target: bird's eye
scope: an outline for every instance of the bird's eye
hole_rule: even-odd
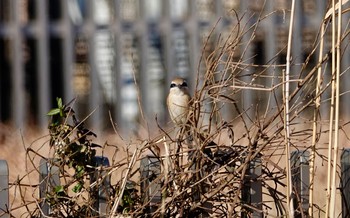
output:
[[[188,86],[186,81],[184,81],[181,86],[186,87]]]
[[[170,88],[172,88],[176,86],[176,84],[172,83],[171,82]]]

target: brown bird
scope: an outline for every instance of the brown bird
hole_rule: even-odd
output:
[[[212,153],[210,146],[215,146],[216,144],[211,140],[207,140],[202,134],[198,132],[195,135],[199,139],[200,143],[194,148],[195,143],[193,139],[194,135],[195,131],[193,127],[195,126],[194,110],[191,106],[191,97],[189,93],[189,89],[186,80],[182,78],[178,77],[173,79],[170,86],[170,90],[167,99],[167,104],[170,116],[171,119],[176,126],[180,128],[180,131],[178,132],[177,139],[181,146],[181,140],[184,139],[189,149],[188,157],[191,162],[196,164],[196,154],[195,150],[199,148],[203,147],[203,151],[206,156],[211,159],[213,158]],[[196,166],[193,164],[191,167],[192,169]],[[207,141],[209,141],[204,144],[202,144]],[[177,148],[180,149],[180,146]]]
[[[186,80],[182,78],[178,77],[174,79],[173,79],[170,86],[170,90],[167,99],[167,104],[171,120],[179,127],[187,123],[189,114],[191,95],[190,97],[188,86]]]

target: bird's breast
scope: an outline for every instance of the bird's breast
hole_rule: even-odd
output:
[[[183,94],[179,95],[174,93],[172,94],[170,94],[168,98],[168,107],[171,119],[177,124],[182,124],[186,122],[187,118],[188,111],[190,98],[189,97],[188,95]]]

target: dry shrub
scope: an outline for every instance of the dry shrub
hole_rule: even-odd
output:
[[[221,216],[249,216],[255,212],[261,212],[266,215],[279,216],[287,214],[286,201],[286,186],[284,108],[283,89],[284,85],[282,73],[283,65],[264,64],[258,65],[248,61],[251,57],[246,57],[259,25],[266,17],[260,15],[261,19],[251,26],[243,22],[243,17],[237,17],[237,24],[225,35],[214,35],[215,27],[205,41],[196,83],[196,91],[193,96],[191,109],[193,115],[188,125],[173,129],[166,129],[158,125],[159,134],[151,137],[138,138],[132,143],[122,141],[116,146],[106,143],[99,147],[94,146],[92,133],[83,127],[83,123],[74,119],[71,108],[63,105],[58,105],[65,114],[57,125],[60,129],[52,130],[41,147],[30,146],[26,148],[29,165],[26,178],[38,177],[38,159],[43,158],[50,160],[54,158],[59,159],[60,178],[62,186],[53,188],[50,196],[51,204],[54,209],[50,216],[108,216],[93,209],[95,197],[92,193],[96,187],[100,187],[108,176],[112,176],[107,198],[109,215],[122,214],[133,216],[172,217],[189,217],[202,215]],[[290,142],[293,150],[310,150],[315,97],[314,93],[317,69],[329,60],[329,54],[325,55],[320,63],[314,64],[309,63],[319,43],[315,43],[313,49],[298,72],[293,75],[293,85],[290,97],[290,124],[291,129]],[[325,156],[322,144],[328,136],[327,120],[318,119],[317,139],[318,139],[317,167],[321,167],[330,158]],[[25,216],[41,216],[40,203],[48,200],[48,196],[39,199],[34,193],[29,198],[21,194]],[[145,178],[140,176],[140,161],[151,154],[158,162],[160,169],[148,179],[152,185],[145,185]],[[30,180],[28,185],[20,178],[13,182],[13,186],[20,194],[31,189],[31,193],[38,192],[38,185],[43,181]],[[253,195],[245,190],[252,184],[262,184],[262,201],[251,205],[249,200]],[[111,162],[109,167],[95,166],[93,162],[95,151],[109,156]],[[160,200],[156,203],[152,202],[152,196],[145,197],[148,188],[159,188],[159,192],[154,193]],[[322,200],[313,204],[314,213],[324,213]],[[297,214],[301,209],[301,200],[296,191],[293,192]],[[91,173],[97,170],[104,173],[95,182],[91,182]],[[322,94],[329,92],[330,86],[324,74],[324,84],[321,90]],[[259,167],[261,174],[254,177],[255,167]],[[322,104],[323,108],[329,108],[327,98]],[[71,164],[78,158],[83,162]],[[66,150],[78,145],[70,152]],[[81,152],[77,157],[75,152]]]

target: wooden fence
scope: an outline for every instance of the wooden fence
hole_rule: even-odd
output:
[[[295,192],[294,193],[295,207],[299,208],[296,215],[302,217],[307,215],[309,204],[309,187],[310,183],[309,176],[309,151],[293,151],[291,155],[292,159],[292,179]],[[162,188],[158,180],[155,180],[156,176],[160,174],[161,168],[161,164],[158,158],[147,156],[142,159],[140,164],[141,198],[143,203],[148,202],[148,209],[144,212],[149,213],[154,212],[161,203],[161,192]],[[260,178],[262,174],[261,161],[259,157],[250,164],[246,179],[243,183],[241,195],[242,201],[253,207],[261,210],[264,201],[263,197],[262,182]],[[40,162],[39,197],[43,200],[41,204],[41,209],[44,215],[50,215],[50,206],[45,200],[45,193],[51,188],[60,185],[59,172],[58,167],[52,165],[43,158]],[[342,195],[342,217],[348,217],[350,213],[350,187],[349,183],[350,173],[350,149],[347,149],[342,152],[341,165],[341,184],[340,188]],[[0,217],[11,217],[7,214],[2,213],[9,210],[9,172],[6,160],[0,160],[0,214],[4,214]],[[108,204],[108,190],[110,187],[110,178],[107,176],[102,184],[96,188],[95,196],[97,200],[94,207],[99,215],[104,215],[109,213]],[[109,160],[105,157],[96,157],[96,163],[101,166],[109,166]],[[91,177],[91,184],[100,176],[103,171],[96,171]],[[263,217],[263,213],[257,210],[253,212],[252,216],[256,218]]]

